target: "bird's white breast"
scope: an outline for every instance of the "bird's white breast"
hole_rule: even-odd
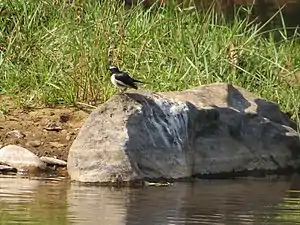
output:
[[[126,88],[127,85],[122,82],[115,79],[115,74],[111,75],[111,82],[117,87],[122,88]]]

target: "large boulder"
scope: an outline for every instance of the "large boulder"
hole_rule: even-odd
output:
[[[233,174],[248,171],[277,171],[285,169],[297,169],[300,164],[300,145],[299,136],[295,129],[295,125],[279,108],[277,104],[257,97],[243,89],[229,84],[220,83],[202,86],[181,92],[149,93],[139,92],[126,93],[117,95],[93,111],[81,129],[70,149],[68,159],[68,171],[72,180],[84,182],[100,182],[100,183],[154,179],[175,179],[196,176],[215,175],[227,173]]]

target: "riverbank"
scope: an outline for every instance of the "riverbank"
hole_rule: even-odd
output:
[[[16,108],[12,100],[7,97],[0,97],[0,102],[7,105],[5,113],[0,114],[0,146],[5,146],[11,144],[19,145],[29,150],[39,157],[44,156],[48,156],[58,158],[66,161],[68,156],[69,149],[80,128],[89,114],[87,110],[72,107],[58,106],[54,108],[47,107],[41,108],[28,109],[21,108],[23,109]]]
[[[294,37],[287,37],[287,27],[280,30],[261,33],[262,27],[245,19],[236,19],[230,24],[211,12],[204,14],[190,8],[183,10],[176,8],[162,8],[156,11],[135,7],[129,10],[117,2],[106,1],[85,3],[77,2],[42,1],[37,3],[36,1],[18,2],[4,1],[1,7],[0,60],[1,69],[0,80],[0,94],[12,98],[17,110],[12,114],[21,115],[20,120],[24,120],[19,111],[43,107],[45,111],[42,117],[51,113],[49,107],[75,106],[80,103],[93,104],[101,104],[115,94],[116,90],[111,84],[106,68],[110,64],[114,64],[127,71],[138,79],[147,81],[149,84],[144,88],[156,91],[178,91],[213,82],[227,82],[243,87],[259,96],[279,103],[282,110],[289,113],[292,119],[299,124],[300,92],[300,74],[299,70],[300,52],[299,36],[296,31]],[[6,102],[0,101],[1,112],[5,114],[7,106]]]

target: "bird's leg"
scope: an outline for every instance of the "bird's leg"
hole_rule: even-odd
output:
[[[126,88],[121,88],[120,90],[119,88],[118,94],[122,94],[128,89]]]

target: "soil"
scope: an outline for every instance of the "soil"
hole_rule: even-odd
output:
[[[0,147],[10,144],[13,144],[21,146],[31,151],[38,156],[48,156],[58,158],[66,161],[68,156],[68,151],[80,128],[89,114],[91,110],[60,106],[55,108],[51,107],[20,109],[16,108],[9,99],[0,96],[0,122]],[[17,132],[10,133],[15,129]]]

